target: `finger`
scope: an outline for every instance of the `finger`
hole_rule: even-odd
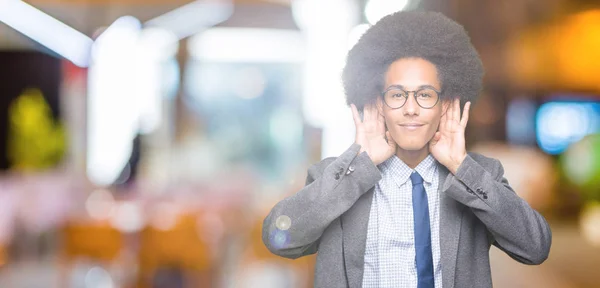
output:
[[[363,123],[370,123],[371,119],[371,112],[370,105],[368,104],[366,104],[363,109]]]
[[[351,104],[351,109],[355,125],[358,127],[361,123],[360,116],[356,107],[354,104]]]
[[[384,115],[380,112],[381,102],[380,98],[378,98],[377,103],[378,101],[377,116],[378,114],[377,121],[377,129],[382,133],[386,132],[385,131],[385,119]]]
[[[451,104],[452,109],[450,115],[449,114],[450,118],[449,121],[447,123],[447,129],[449,129],[449,131],[453,131],[456,129],[455,124],[460,121],[460,117],[461,116],[457,115],[457,103],[458,99],[454,99]]]
[[[451,100],[448,105],[447,114],[446,112],[445,118],[446,120],[444,124],[444,129],[447,130],[451,128],[450,125],[452,121],[453,117],[453,106],[454,100]]]
[[[454,99],[453,99],[449,101],[448,108],[446,115],[446,117],[447,121],[451,121],[453,117],[453,109]]]
[[[446,120],[449,121],[452,119],[453,107],[454,100],[453,99],[449,101],[447,111],[445,117],[446,115]]]
[[[378,112],[375,104],[369,104],[370,116],[370,121],[372,121],[375,125],[378,118]]]
[[[377,109],[376,104],[375,105],[374,103],[369,105],[370,113],[370,120],[372,124],[373,129],[378,132],[382,132],[380,133],[383,134],[383,131],[379,130],[379,118],[380,116]]]
[[[471,102],[467,102],[464,107],[462,118],[460,123],[463,128],[465,128],[467,125],[469,117],[469,113],[471,104]]]
[[[460,122],[460,99],[458,98],[456,98],[454,102],[454,111],[453,109],[454,115],[453,120],[455,120],[455,124],[456,123]]]
[[[448,112],[449,107],[447,107],[445,113],[442,114],[439,125],[438,131],[442,131],[445,130],[446,126],[447,118],[447,114],[448,116],[449,110]]]

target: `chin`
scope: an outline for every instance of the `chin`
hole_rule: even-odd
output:
[[[410,143],[401,143],[397,146],[401,149],[407,151],[419,151],[425,148],[426,145],[424,144]]]

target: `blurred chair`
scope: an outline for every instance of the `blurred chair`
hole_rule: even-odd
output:
[[[81,224],[70,223],[66,225],[63,231],[64,239],[64,256],[68,259],[73,259],[78,257],[95,259],[104,262],[109,262],[116,259],[123,247],[123,237],[120,231],[110,225],[110,223],[100,222]]]
[[[146,226],[142,231],[140,237],[139,260],[139,269],[138,287],[175,287],[175,282],[179,282],[179,274],[186,279],[182,285],[186,287],[214,287],[216,270],[213,259],[210,245],[200,237],[204,228],[198,220],[198,215],[193,213],[185,213],[177,216],[172,226],[167,228],[159,229],[151,225]],[[158,283],[165,277],[174,280],[166,286]]]
[[[254,220],[250,227],[239,265],[236,270],[235,287],[243,288],[250,287],[292,287],[303,288],[313,287],[314,268],[316,261],[316,256],[312,255],[299,258],[294,260],[281,257],[273,254],[267,249],[262,240],[262,225],[266,214],[264,214]]]
[[[90,221],[84,222],[69,222],[63,227],[61,232],[63,240],[61,263],[61,282],[59,287],[69,287],[68,283],[70,278],[73,266],[78,261],[89,261],[93,263],[107,268],[119,261],[119,257],[124,248],[124,237],[120,231],[115,228],[107,221]]]

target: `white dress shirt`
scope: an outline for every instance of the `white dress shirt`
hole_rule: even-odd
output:
[[[363,287],[417,287],[417,276],[414,239],[414,229],[412,199],[412,185],[410,176],[413,171],[417,171],[424,180],[423,184],[427,194],[430,219],[435,288],[442,288],[442,272],[440,260],[439,228],[440,222],[439,215],[440,205],[438,189],[439,182],[438,163],[434,157],[430,154],[413,170],[395,155],[377,166],[382,174],[382,178],[375,187],[369,218],[364,262]]]

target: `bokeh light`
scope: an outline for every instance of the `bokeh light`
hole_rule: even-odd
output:
[[[592,202],[585,205],[582,211],[580,221],[580,225],[582,234],[587,241],[594,246],[600,247],[600,202]]]
[[[116,207],[114,199],[110,191],[103,189],[99,189],[92,192],[87,199],[85,203],[86,210],[91,218],[98,220],[105,220],[110,218],[114,212]]]
[[[409,4],[411,0],[396,0],[392,1],[386,0],[369,0],[366,5],[365,10],[365,15],[369,23],[374,24],[387,15],[399,11],[404,10]]]
[[[550,102],[542,105],[538,110],[536,119],[537,125],[536,133],[538,143],[541,149],[550,154],[557,154],[561,153],[571,144],[581,139],[586,135],[600,131],[600,103],[576,102]]]
[[[600,134],[593,134],[585,137],[579,141],[571,145],[561,158],[562,166],[564,172],[566,176],[571,182],[584,191],[586,198],[594,199],[600,201],[600,193],[598,187],[600,187]]]
[[[271,241],[271,245],[277,249],[280,249],[286,246],[288,243],[290,235],[289,236],[289,231],[285,231],[277,229],[274,229],[269,240]]]

